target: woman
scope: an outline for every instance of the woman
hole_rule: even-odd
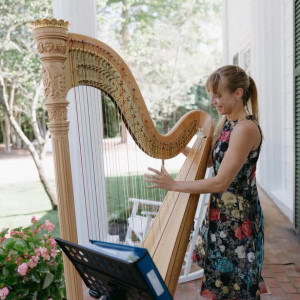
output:
[[[162,188],[166,190],[196,194],[211,193],[210,201],[204,222],[201,228],[194,254],[194,261],[204,269],[204,273],[201,290],[201,296],[210,299],[259,299],[263,254],[263,216],[258,196],[255,175],[256,165],[261,147],[262,135],[258,122],[258,114],[257,91],[255,83],[240,67],[229,65],[220,68],[210,75],[206,83],[206,90],[211,96],[210,102],[222,117],[217,127],[213,141],[211,159],[216,176],[207,179],[191,181],[177,181],[172,179],[163,167],[162,172],[149,168],[155,175],[145,174],[145,180],[154,184],[147,188]],[[185,148],[184,155],[189,151]]]

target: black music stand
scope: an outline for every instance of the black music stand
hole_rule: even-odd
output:
[[[151,300],[149,299],[169,300],[173,299],[159,273],[153,261],[148,252],[145,248],[123,245],[91,240],[91,245],[82,246],[57,238],[56,241],[75,267],[81,277],[89,289],[89,293],[92,298],[99,299],[102,295],[104,300]]]

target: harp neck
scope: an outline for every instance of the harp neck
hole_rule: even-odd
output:
[[[180,153],[200,128],[206,128],[205,123],[208,119],[204,111],[191,111],[182,117],[171,131],[164,135],[160,134],[155,127],[139,88],[129,68],[122,58],[111,48],[102,42],[90,37],[73,33],[68,33],[68,22],[53,20],[36,21],[33,25],[35,36],[43,64],[43,74],[47,104],[57,103],[61,106],[65,101],[65,97],[68,90],[79,85],[85,85],[97,88],[109,96],[117,107],[128,130],[138,146],[151,157],[166,159],[174,157]],[[209,130],[203,133],[206,137],[211,134]],[[63,76],[58,72],[65,72]],[[52,80],[55,75],[57,80]]]

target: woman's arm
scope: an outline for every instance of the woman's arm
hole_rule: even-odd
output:
[[[256,125],[251,121],[246,120],[240,122],[234,129],[231,134],[230,139],[229,146],[220,166],[217,175],[214,177],[206,179],[191,181],[177,181],[171,178],[164,167],[161,172],[149,167],[149,170],[156,174],[155,175],[145,174],[145,180],[155,184],[147,187],[150,189],[155,188],[161,188],[172,191],[183,192],[195,194],[224,192],[236,176],[243,165],[254,146],[258,144],[261,138],[260,133]]]

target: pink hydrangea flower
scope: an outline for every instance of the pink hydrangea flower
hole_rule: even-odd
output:
[[[39,260],[39,256],[32,256],[28,263],[28,265],[31,269],[35,267],[36,267],[37,264]]]
[[[38,221],[34,215],[31,220],[31,223],[36,224]]]
[[[21,276],[25,276],[28,270],[28,266],[27,263],[23,263],[20,265],[19,266],[17,270],[18,272]]]
[[[0,299],[6,299],[6,297],[9,293],[9,291],[7,287],[3,287],[5,288],[0,289],[0,296],[1,298]]]
[[[51,251],[51,255],[54,259],[55,258],[57,254],[55,248],[52,248]]]
[[[54,238],[51,237],[50,240],[50,246],[52,246],[52,247],[56,246],[56,242]]]
[[[44,225],[41,226],[43,229],[48,231],[49,233],[53,231],[55,226],[55,225],[48,220],[46,220]]]
[[[39,256],[41,254],[39,249],[37,248],[36,247],[35,252],[36,256]]]
[[[42,256],[44,253],[47,253],[47,248],[45,247],[39,247],[39,250]]]
[[[44,254],[43,256],[45,260],[50,260],[50,255],[48,254]]]

